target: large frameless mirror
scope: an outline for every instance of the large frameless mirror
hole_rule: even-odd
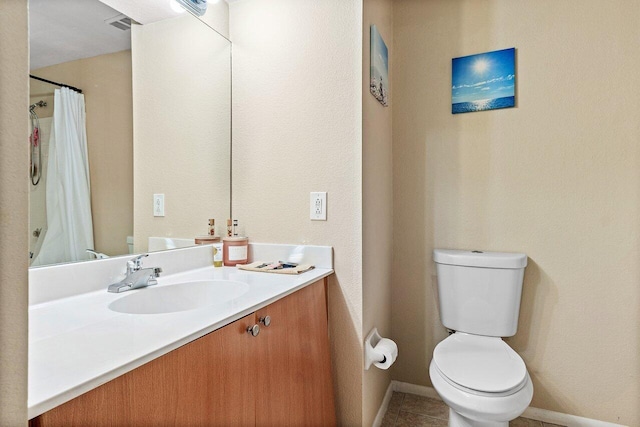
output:
[[[81,261],[193,245],[195,237],[208,233],[208,219],[214,218],[219,228],[230,216],[230,142],[231,43],[201,20],[187,13],[141,26],[98,0],[30,0],[31,97],[27,111],[31,127],[29,142],[31,154],[30,175],[30,257],[32,266]]]

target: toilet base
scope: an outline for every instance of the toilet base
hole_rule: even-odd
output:
[[[509,423],[508,422],[482,421],[473,420],[469,418],[463,416],[453,410],[454,409],[449,408],[449,419],[448,426],[451,427],[508,427]]]

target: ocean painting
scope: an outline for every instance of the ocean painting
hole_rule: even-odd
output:
[[[455,114],[513,107],[515,106],[515,48],[506,49],[452,59],[452,113]]]
[[[384,107],[388,106],[389,87],[388,78],[388,50],[386,45],[375,25],[371,25],[370,30],[370,92]]]

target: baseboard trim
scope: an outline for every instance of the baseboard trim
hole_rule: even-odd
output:
[[[389,404],[394,390],[393,387],[393,381],[391,381],[387,389],[384,397],[380,407],[372,425],[372,427],[379,427],[382,425],[382,421],[388,409]]]
[[[528,418],[542,421],[543,422],[569,426],[584,427],[629,427],[623,425],[592,419],[537,408],[533,407],[529,407],[525,411],[522,416]]]
[[[393,387],[393,391],[412,394],[436,399],[441,400],[440,396],[437,393],[434,388],[425,386],[417,385],[409,383],[392,380],[391,384]]]
[[[533,407],[528,407],[521,416],[547,423],[557,424],[572,427],[625,427],[623,425],[586,418]],[[388,407],[391,396],[393,391],[412,394],[442,400],[437,393],[432,387],[418,385],[392,380],[390,384],[375,421],[379,421],[379,425],[374,423],[373,427],[379,427]]]

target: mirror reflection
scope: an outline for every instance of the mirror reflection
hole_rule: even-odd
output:
[[[31,165],[30,257],[32,266],[77,261],[192,245],[195,237],[207,234],[209,218],[214,218],[219,232],[230,212],[230,42],[189,13],[149,24],[139,25],[97,0],[30,0],[31,76],[31,96],[29,109]],[[163,209],[157,209],[158,195],[162,195]]]

